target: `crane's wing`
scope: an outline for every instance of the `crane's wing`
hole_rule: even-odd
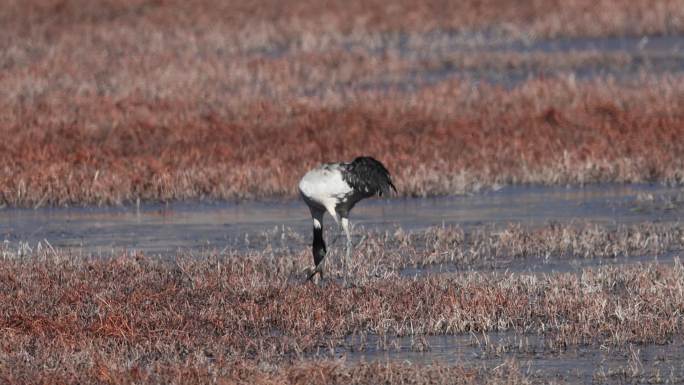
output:
[[[346,164],[345,167],[347,172],[343,174],[343,180],[359,193],[367,197],[378,195],[382,196],[383,193],[388,193],[392,188],[396,193],[396,189],[391,179],[389,172],[382,163],[371,157],[358,157],[351,162]]]

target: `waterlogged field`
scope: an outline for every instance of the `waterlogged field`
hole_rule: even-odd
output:
[[[9,383],[308,383],[549,383],[668,383],[684,381],[684,341],[682,337],[684,302],[684,268],[679,258],[684,248],[684,228],[680,226],[684,203],[678,190],[641,186],[606,186],[583,189],[518,188],[462,198],[363,202],[358,209],[354,258],[345,281],[340,260],[344,243],[335,241],[342,233],[331,226],[326,231],[329,247],[326,282],[304,283],[303,268],[311,264],[307,210],[303,204],[252,204],[217,213],[203,206],[169,206],[162,214],[148,208],[29,210],[5,211],[13,220],[0,225],[6,240],[0,251],[0,380]],[[177,239],[175,249],[158,249],[154,242],[134,247],[102,247],[102,232],[124,240],[148,227],[164,227],[150,239],[166,234]],[[74,232],[80,244],[60,247],[60,236],[47,232],[37,237],[26,230],[42,217]],[[195,242],[201,231],[218,227],[225,237]],[[128,215],[141,219],[128,233],[120,233],[132,224]],[[493,207],[505,220],[488,219]],[[97,253],[88,245],[91,241],[108,251]],[[283,225],[283,216],[291,218],[291,225]],[[25,225],[22,213],[32,218]],[[185,227],[188,238],[179,237]],[[485,218],[481,223],[466,218]]]
[[[684,280],[682,215],[684,211],[684,3],[680,0],[468,1],[364,1],[75,0],[5,0],[0,8],[0,265],[0,383],[315,384],[407,383],[411,384],[684,383]],[[327,281],[305,284],[303,270],[311,264],[309,211],[296,198],[296,183],[306,170],[320,162],[350,160],[361,153],[379,158],[391,172],[400,196],[360,204],[353,213],[355,254],[347,277],[340,263],[340,231],[328,226]]]
[[[251,383],[291,382],[310,383],[387,381],[406,377],[421,382],[450,383],[456,373],[459,382],[546,382],[550,378],[570,382],[589,378],[610,381],[683,380],[684,347],[681,340],[684,270],[678,258],[645,262],[634,265],[582,268],[567,273],[457,272],[414,277],[400,274],[405,266],[423,266],[446,260],[456,266],[503,258],[524,264],[527,258],[584,257],[588,250],[609,250],[608,254],[588,254],[588,258],[613,258],[624,255],[680,250],[684,239],[681,229],[648,225],[609,231],[595,227],[573,230],[562,227],[530,232],[512,230],[464,238],[461,230],[448,228],[413,235],[418,238],[429,238],[435,249],[411,254],[413,241],[400,236],[385,238],[372,235],[357,252],[350,287],[340,283],[341,268],[330,262],[330,281],[322,285],[304,284],[300,268],[310,262],[308,252],[274,257],[268,254],[183,256],[167,261],[140,255],[127,255],[106,259],[81,258],[50,249],[19,258],[6,249],[0,268],[3,309],[1,314],[3,381],[11,383],[36,382],[105,382],[204,383],[224,380]]]

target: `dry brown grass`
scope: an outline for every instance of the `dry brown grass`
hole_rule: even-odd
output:
[[[417,3],[405,0],[386,3],[378,0],[330,1],[324,3],[308,0],[293,0],[285,2],[262,0],[250,2],[205,0],[179,1],[130,0],[122,1],[107,0],[94,3],[84,0],[11,0],[6,3],[0,16],[3,25],[12,30],[27,34],[35,30],[54,32],[69,28],[78,29],[86,26],[104,24],[116,27],[129,24],[172,30],[192,28],[205,32],[228,32],[225,37],[231,44],[241,47],[260,47],[266,43],[293,42],[304,46],[315,44],[337,43],[336,38],[366,38],[373,33],[426,32],[443,29],[459,32],[487,32],[500,35],[521,34],[533,37],[635,35],[650,34],[674,34],[684,32],[684,13],[679,0],[610,0],[542,1],[472,0],[457,2],[436,0]]]
[[[0,205],[27,206],[86,204],[118,204],[137,200],[224,199],[294,196],[296,181],[308,167],[323,161],[344,160],[363,153],[376,156],[389,166],[403,195],[454,194],[500,184],[519,183],[665,182],[680,183],[683,179],[682,99],[684,82],[681,76],[638,76],[626,84],[607,79],[579,81],[564,72],[587,66],[627,69],[633,59],[622,54],[582,53],[523,54],[487,52],[488,44],[515,39],[681,33],[684,29],[683,8],[680,1],[612,1],[534,2],[482,1],[413,3],[345,2],[321,3],[299,0],[284,4],[268,2],[168,1],[35,1],[10,1],[0,9],[0,183]],[[513,69],[538,75],[510,89],[494,85],[475,86],[467,75]],[[476,48],[477,56],[448,48],[454,44]],[[455,76],[440,78],[440,71],[457,71]],[[437,83],[426,80],[435,74]]]
[[[367,382],[383,381],[392,376],[406,376],[409,381],[447,383],[446,378],[459,374],[463,383],[481,382],[489,378],[496,384],[504,380],[494,372],[453,367],[364,364],[345,366],[327,361],[312,363],[304,358],[313,351],[346,345],[345,337],[375,335],[390,343],[394,337],[508,331],[521,335],[543,335],[545,347],[553,351],[584,344],[623,347],[630,343],[664,343],[681,336],[684,306],[684,269],[680,262],[590,269],[575,273],[553,274],[468,273],[432,276],[421,279],[402,278],[390,273],[378,274],[373,265],[388,253],[379,246],[359,249],[356,259],[365,261],[355,272],[360,278],[353,287],[345,287],[333,281],[321,287],[302,283],[301,267],[309,263],[309,252],[292,255],[253,254],[213,256],[196,260],[183,255],[171,262],[138,255],[106,259],[83,259],[46,248],[23,257],[6,250],[0,262],[0,356],[3,380],[12,383],[31,383],[48,381],[125,383],[129,381],[195,383],[217,380],[248,383]],[[510,229],[490,234],[489,243],[518,246],[521,255],[536,255],[540,249],[557,250],[564,242],[603,245],[610,250],[648,249],[658,242],[662,248],[675,249],[682,243],[681,233],[647,226],[623,230],[551,228],[535,232]],[[432,230],[421,237],[443,239],[439,248],[461,247],[458,231],[448,234]],[[527,381],[517,370],[512,372],[514,384]],[[392,242],[402,242],[407,236],[397,236]]]
[[[681,102],[684,80],[677,78],[644,81],[630,88],[603,81],[583,83],[568,79],[532,80],[510,91],[486,86],[474,90],[466,83],[455,81],[428,88],[410,97],[371,92],[357,95],[356,99],[366,101],[325,107],[304,101],[278,106],[271,103],[256,103],[239,110],[239,115],[181,100],[150,103],[143,97],[108,102],[106,97],[95,104],[90,96],[73,100],[50,98],[24,110],[11,106],[13,113],[4,116],[4,138],[0,151],[3,166],[0,170],[0,201],[12,205],[116,204],[140,199],[159,200],[203,198],[227,199],[294,195],[296,182],[306,169],[319,162],[346,159],[362,153],[374,155],[386,163],[394,175],[401,195],[455,194],[495,185],[516,183],[579,184],[598,182],[683,182],[684,170]]]
[[[234,363],[218,369],[196,366],[180,367],[176,365],[158,365],[152,374],[137,366],[122,370],[106,362],[99,362],[93,370],[80,372],[61,371],[36,374],[29,370],[23,372],[18,370],[4,376],[0,374],[0,378],[13,385],[26,383],[35,384],[87,383],[126,384],[134,383],[157,384],[204,384],[208,383],[257,385],[296,384],[316,385],[321,384],[391,384],[396,383],[420,385],[437,384],[496,384],[519,385],[539,383],[543,385],[543,381],[530,379],[523,375],[516,362],[508,362],[493,370],[481,369],[468,369],[457,366],[432,365],[401,363],[344,365],[341,361],[300,362],[292,365],[256,365],[248,363]]]
[[[627,226],[623,225],[611,228],[599,225],[580,222],[568,225],[552,224],[536,229],[528,229],[519,225],[510,225],[502,229],[496,229],[485,227],[475,229],[468,233],[457,227],[435,228],[420,233],[406,233],[401,230],[377,239],[370,237],[366,243],[361,245],[361,254],[371,255],[383,248],[387,252],[380,261],[370,260],[379,266],[393,266],[399,269],[409,266],[424,267],[434,264],[451,264],[464,269],[486,266],[486,262],[500,260],[520,260],[524,263],[542,260],[574,259],[615,258],[651,255],[656,256],[669,252],[684,250],[684,230],[676,224],[642,224]],[[387,245],[398,245],[395,249]]]

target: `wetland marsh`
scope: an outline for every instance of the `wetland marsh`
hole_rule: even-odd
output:
[[[244,382],[334,382],[359,376],[358,381],[381,381],[394,376],[435,376],[458,372],[460,382],[508,382],[620,383],[636,381],[677,382],[684,380],[684,345],[681,339],[684,273],[680,258],[684,245],[680,190],[655,186],[602,185],[579,188],[514,187],[483,194],[452,198],[376,200],[362,203],[357,210],[356,244],[349,286],[342,283],[342,242],[331,241],[327,280],[319,286],[305,283],[302,268],[310,264],[308,212],[301,202],[227,204],[181,204],[92,209],[5,210],[1,230],[7,239],[2,250],[3,356],[13,382],[36,375],[72,380],[96,378],[116,383],[136,378],[158,383],[173,378],[202,382],[232,377]],[[329,223],[326,236],[333,240],[339,232]],[[38,370],[38,366],[51,361],[55,371]]]
[[[682,264],[684,197],[684,5],[681,0],[468,1],[293,0],[283,1],[151,0],[7,0],[0,11],[0,382],[10,384],[283,384],[411,384],[684,383],[684,268]],[[363,201],[353,212],[355,253],[346,282],[340,262],[341,234],[327,217],[328,279],[320,285],[304,283],[303,268],[311,264],[309,212],[297,198],[297,180],[310,168],[322,162],[349,160],[361,154],[375,157],[388,167],[399,192],[389,200]]]

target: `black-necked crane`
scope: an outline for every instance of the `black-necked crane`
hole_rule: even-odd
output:
[[[313,221],[313,237],[312,250],[314,262],[314,266],[306,269],[310,281],[318,272],[323,279],[323,271],[324,259],[327,253],[326,245],[323,238],[323,217],[326,211],[330,214],[338,225],[344,230],[347,240],[346,254],[344,264],[345,274],[352,252],[352,243],[349,219],[349,213],[356,203],[365,198],[386,193],[391,189],[397,192],[388,171],[382,163],[371,157],[358,157],[347,163],[330,163],[324,164],[306,173],[299,183],[299,190],[310,210]]]

